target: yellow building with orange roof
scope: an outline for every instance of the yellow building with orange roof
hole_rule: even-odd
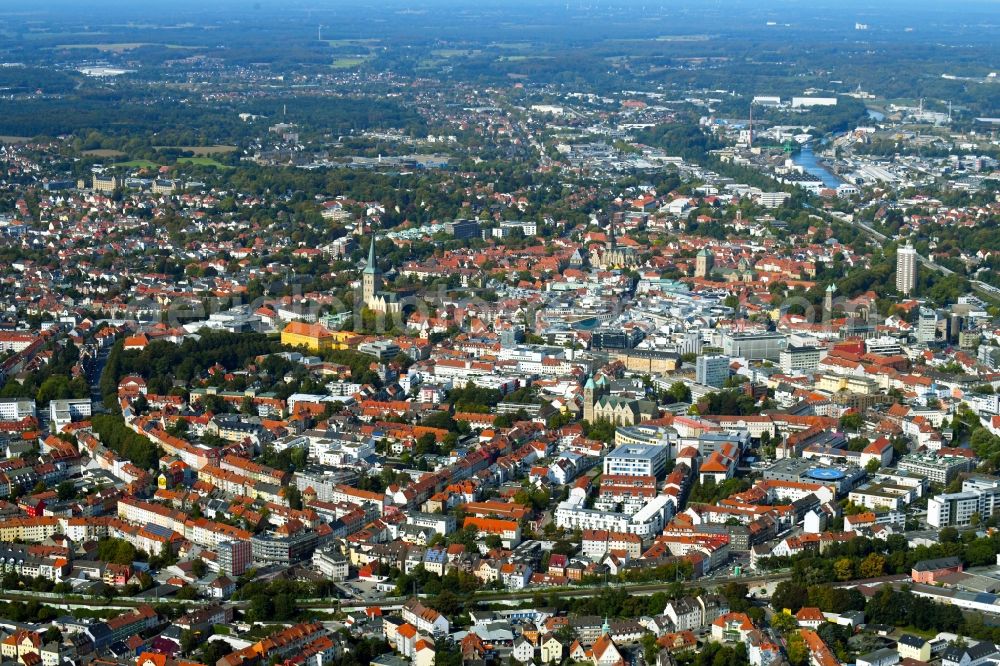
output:
[[[305,347],[313,352],[333,348],[335,339],[332,333],[323,326],[316,324],[309,324],[301,322],[291,322],[281,331],[281,343],[295,347]]]

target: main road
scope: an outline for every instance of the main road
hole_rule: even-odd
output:
[[[597,596],[609,589],[620,589],[632,595],[649,595],[670,590],[675,583],[674,581],[627,584],[617,583],[584,587],[565,587],[537,588],[525,590],[493,592],[480,591],[471,595],[471,599],[477,603],[486,604],[523,601],[532,599],[537,595],[549,596],[553,595],[564,598],[584,598]],[[734,582],[746,584],[750,589],[757,585],[765,585],[791,579],[793,575],[789,570],[767,574],[747,576],[729,576],[707,577],[679,582],[685,588],[711,588],[718,587]],[[338,606],[345,611],[358,610],[374,605],[385,607],[403,604],[407,597],[390,597],[371,602],[343,600]],[[298,603],[299,608],[319,610],[331,608],[329,601],[314,599],[305,599]]]
[[[0,591],[0,600],[24,602],[32,601],[69,610],[75,608],[100,609],[128,609],[143,605],[157,605],[161,604],[195,606],[213,604],[215,600],[191,600],[131,598],[119,598],[107,599],[99,596],[9,591]],[[620,589],[634,595],[648,595],[671,589],[675,581],[627,584],[615,583],[597,586],[541,588],[513,591],[478,591],[469,596],[473,602],[489,604],[530,600],[537,594],[567,598],[585,598],[599,595],[609,589]],[[300,609],[326,612],[359,610],[375,605],[385,608],[400,606],[409,597],[390,597],[371,601],[360,600],[356,601],[329,599],[302,599],[296,604]],[[707,577],[679,582],[685,588],[714,588],[733,582],[743,583],[750,587],[760,584],[770,584],[790,579],[793,573],[785,571],[763,575]],[[248,601],[227,601],[222,604],[235,610],[243,610],[250,605]]]

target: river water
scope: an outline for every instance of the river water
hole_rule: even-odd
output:
[[[804,168],[806,172],[816,176],[821,179],[826,187],[831,188],[835,188],[842,184],[841,180],[819,163],[811,145],[808,143],[803,145],[798,153],[792,156],[794,163]]]

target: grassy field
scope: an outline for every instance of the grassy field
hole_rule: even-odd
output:
[[[197,157],[207,157],[235,152],[239,148],[229,145],[214,145],[212,146],[161,146],[158,148],[163,148],[174,149],[193,153]]]
[[[176,44],[164,44],[140,42],[133,43],[99,43],[89,44],[85,43],[73,44],[63,44],[53,47],[54,49],[73,50],[93,49],[107,53],[121,53],[149,46],[157,47],[176,50],[196,50],[202,47],[180,45]]]
[[[521,51],[533,48],[535,46],[530,42],[495,42],[490,44],[490,46],[497,49],[514,50],[519,50]]]
[[[131,161],[115,163],[115,166],[120,166],[128,168],[147,168],[152,169],[159,168],[160,165],[151,161],[147,160],[136,159]]]
[[[332,64],[332,67],[336,69],[348,69],[359,66],[368,61],[370,57],[366,56],[357,56],[355,57],[339,57],[335,59]]]
[[[447,58],[466,57],[480,54],[482,52],[478,49],[438,49],[430,51],[432,55],[443,58]]]
[[[201,166],[209,166],[224,169],[232,169],[232,166],[223,164],[212,158],[208,157],[184,157],[176,159],[178,164],[189,164]]]
[[[666,42],[674,42],[678,43],[691,42],[699,42],[708,41],[710,37],[707,35],[694,34],[696,35],[665,35],[657,37],[655,41]]]
[[[30,141],[32,139],[29,137],[16,136],[6,135],[0,135],[0,142],[7,143],[25,143]]]
[[[370,47],[377,44],[381,41],[377,39],[340,39],[336,40],[325,40],[329,46],[334,48],[352,46],[366,46]]]
[[[102,157],[102,158],[109,157],[113,158],[116,157],[122,157],[126,156],[126,153],[112,149],[94,149],[92,150],[83,151],[83,155],[87,156]]]

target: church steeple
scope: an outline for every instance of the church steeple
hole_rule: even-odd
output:
[[[373,231],[369,248],[369,254],[367,264],[363,271],[363,301],[367,307],[372,303],[376,294],[382,288],[382,274],[377,264],[375,254],[375,236]]]
[[[368,274],[378,272],[378,270],[375,258],[375,237],[373,231],[369,247],[369,252],[367,264],[364,270],[365,274]]]

